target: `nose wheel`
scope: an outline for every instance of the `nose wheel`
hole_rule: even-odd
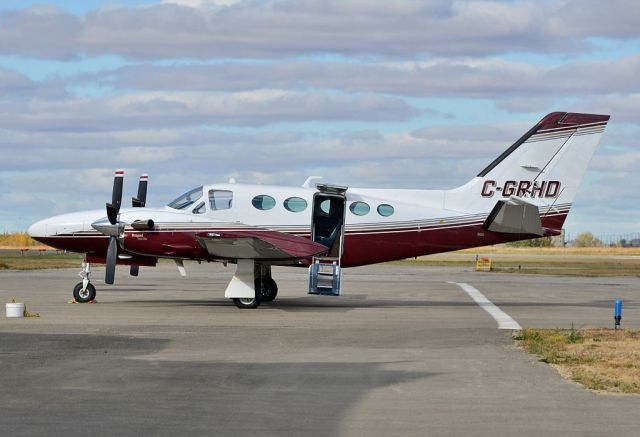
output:
[[[82,269],[79,275],[83,280],[74,286],[73,292],[73,296],[75,301],[81,303],[86,303],[95,300],[96,294],[96,290],[94,286],[90,283],[90,277],[91,273],[90,268],[90,264],[86,262],[82,262]]]
[[[73,296],[76,302],[82,303],[86,303],[95,300],[96,294],[96,290],[94,286],[90,283],[87,284],[85,288],[82,281],[74,286],[73,292]]]

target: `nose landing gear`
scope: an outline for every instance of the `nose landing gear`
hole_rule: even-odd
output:
[[[90,268],[90,264],[87,262],[82,262],[82,269],[79,275],[83,280],[74,286],[73,292],[73,296],[76,302],[82,303],[86,303],[94,300],[96,296],[96,290],[94,286],[90,283],[90,277],[91,273]]]

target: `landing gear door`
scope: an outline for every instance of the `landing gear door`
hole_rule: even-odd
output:
[[[310,267],[309,294],[334,295],[340,295],[340,283],[341,276],[340,265],[343,252],[346,203],[346,187],[317,184],[318,192],[314,194],[312,212],[312,220],[311,227],[313,240],[328,247],[327,253],[321,256],[314,257]]]

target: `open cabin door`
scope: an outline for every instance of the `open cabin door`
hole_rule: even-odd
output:
[[[340,266],[343,250],[346,203],[346,187],[318,184],[317,186],[318,192],[314,194],[312,209],[312,221],[311,226],[312,240],[328,247],[327,253],[321,256],[315,256],[309,270],[309,294],[328,295],[339,296],[341,288],[341,270]]]

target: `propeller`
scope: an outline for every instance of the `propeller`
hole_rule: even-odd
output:
[[[107,255],[106,260],[106,265],[105,282],[108,284],[114,284],[116,266],[117,260],[117,247],[118,245],[117,241],[117,237],[110,237]]]
[[[137,196],[132,198],[132,207],[145,207],[147,194],[148,180],[148,174],[144,174],[140,176],[139,180]]]
[[[112,202],[106,204],[107,215],[109,222],[113,225],[117,225],[117,217],[120,209],[122,197],[123,186],[124,170],[116,170],[114,177],[114,181],[112,195]]]
[[[110,237],[109,242],[106,259],[106,264],[105,283],[110,284],[114,284],[117,257],[118,247],[118,239],[123,230],[124,225],[118,222],[118,216],[120,209],[122,197],[124,170],[116,170],[114,177],[114,181],[112,193],[112,201],[106,205],[108,224],[103,221],[93,223],[92,227],[98,231]]]
[[[147,191],[148,183],[148,174],[144,174],[140,176],[139,180],[137,196],[132,198],[132,207],[137,208],[144,208],[146,204]],[[131,265],[130,268],[130,275],[137,277],[139,273],[139,265]]]
[[[109,242],[106,259],[106,264],[105,283],[109,284],[113,284],[115,279],[115,273],[118,255],[118,240],[124,233],[125,224],[119,221],[119,214],[122,201],[124,170],[117,170],[114,176],[114,180],[111,203],[106,203],[106,208],[108,221],[103,220],[92,223],[92,227],[103,234],[110,237]],[[146,203],[148,180],[148,175],[144,174],[140,177],[137,196],[132,198],[132,207],[144,207]],[[139,230],[149,230],[153,229],[155,225],[153,220],[137,220],[132,223],[133,228]],[[133,265],[129,267],[131,276],[138,276],[139,270],[139,266]]]
[[[106,260],[106,265],[105,282],[108,284],[114,284],[117,256],[118,246],[117,239],[120,234],[120,227],[117,221],[122,199],[124,172],[123,170],[116,170],[114,177],[114,181],[112,195],[112,202],[107,204],[106,203],[107,214],[109,221],[115,228],[115,235],[111,234],[110,237]]]

